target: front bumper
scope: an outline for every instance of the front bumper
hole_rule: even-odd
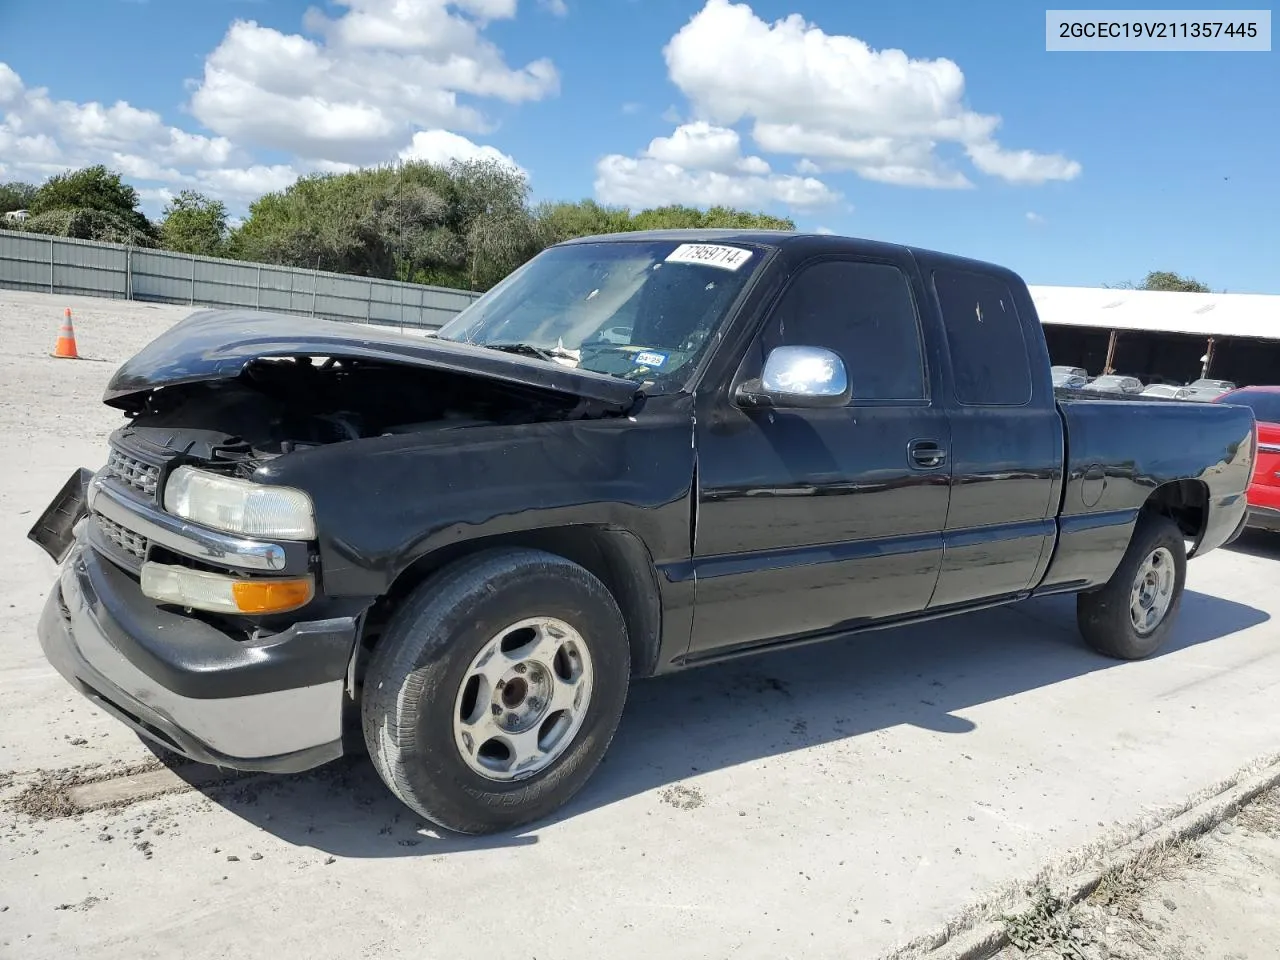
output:
[[[80,692],[145,737],[194,760],[229,768],[286,773],[309,769],[341,756],[346,674],[357,634],[354,618],[343,618],[299,623],[262,641],[241,641],[203,621],[166,610],[143,596],[136,580],[90,548],[83,522],[41,616],[37,634],[48,661]]]

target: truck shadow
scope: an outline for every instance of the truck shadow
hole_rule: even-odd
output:
[[[1236,553],[1258,558],[1271,560],[1280,559],[1280,534],[1251,529],[1243,532],[1237,540],[1224,549]]]
[[[908,724],[944,734],[964,735],[976,727],[958,711],[1122,665],[1086,649],[1075,628],[1074,597],[1036,599],[1022,605],[775,653],[634,684],[626,713],[610,751],[587,787],[555,817],[516,833],[474,839],[432,830],[390,796],[365,757],[351,757],[304,775],[251,778],[201,790],[233,813],[288,842],[344,857],[368,858],[448,854],[537,843],[539,829],[601,807],[679,783],[687,777]],[[1175,632],[1159,657],[1218,639],[1268,621],[1268,613],[1233,602],[1187,590]],[[680,791],[674,802],[697,795]]]

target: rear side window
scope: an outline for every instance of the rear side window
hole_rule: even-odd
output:
[[[802,345],[823,347],[839,354],[846,366],[855,401],[918,400],[927,396],[920,328],[914,299],[906,276],[894,265],[853,261],[824,261],[805,268],[786,289],[774,312],[764,343],[766,351],[780,345]]]
[[[1021,325],[1010,290],[1005,283],[992,277],[960,270],[940,269],[933,272],[933,280],[945,325],[953,371],[955,397],[959,403],[970,405],[1023,405],[1031,399],[1032,385],[1029,362]]]

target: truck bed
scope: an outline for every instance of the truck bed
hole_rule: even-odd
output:
[[[1043,592],[1084,588],[1107,581],[1121,558],[1141,508],[1155,488],[1175,483],[1188,509],[1207,511],[1209,518],[1192,550],[1192,556],[1228,543],[1239,530],[1247,509],[1242,493],[1256,455],[1252,412],[1241,407],[1138,397],[1082,396],[1074,391],[1057,391],[1057,407],[1064,424],[1066,459],[1057,548],[1041,587]]]

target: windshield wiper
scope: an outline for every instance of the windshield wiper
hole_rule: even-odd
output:
[[[554,355],[549,350],[530,344],[519,342],[500,342],[480,344],[486,348],[520,355],[531,356],[550,361],[554,359]]]
[[[522,342],[499,342],[482,344],[487,348],[515,354],[535,357],[548,361],[555,362],[562,358],[569,359],[576,362],[579,358],[579,352],[567,349],[562,346],[551,348],[545,348]]]

